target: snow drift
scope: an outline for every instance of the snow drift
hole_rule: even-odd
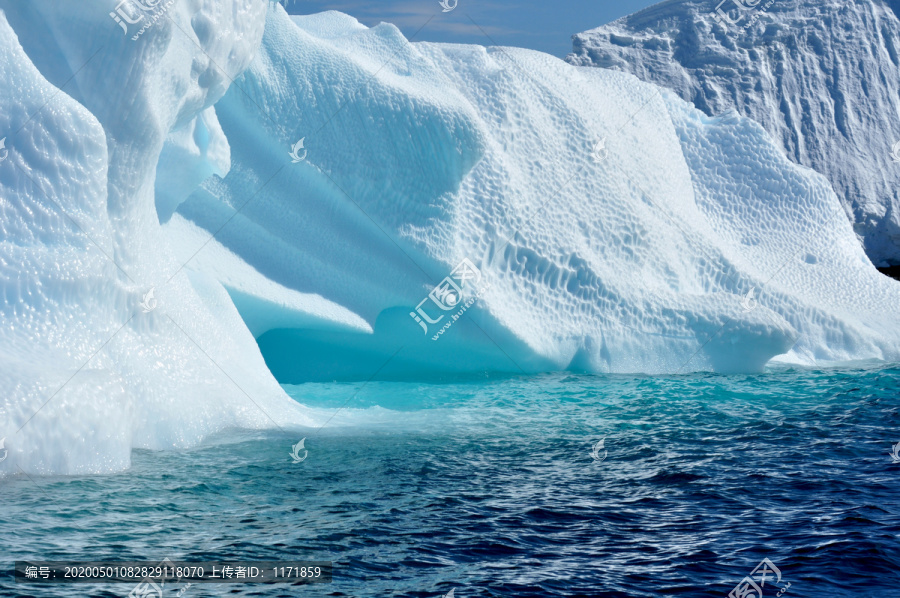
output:
[[[870,358],[896,360],[900,349],[900,323],[891,309],[900,297],[900,285],[879,275],[860,248],[826,179],[788,161],[760,126],[747,119],[711,120],[675,96],[626,74],[572,66],[535,51],[409,42],[390,24],[368,29],[346,15],[330,13],[291,20],[281,8],[259,0],[177,3],[134,40],[139,24],[114,22],[100,1],[3,5],[0,34],[7,60],[0,65],[0,130],[8,131],[9,158],[0,163],[2,306],[0,337],[0,431],[11,454],[0,470],[43,473],[107,471],[128,466],[130,448],[186,446],[229,426],[310,425],[318,420],[283,394],[278,381],[560,370],[611,372],[759,371],[773,357],[801,363]],[[463,262],[480,274],[457,298],[431,292]],[[412,316],[426,300],[429,315],[440,323],[420,325]],[[457,311],[442,311],[431,294]]]
[[[733,110],[760,123],[793,161],[816,169],[830,180],[871,260],[880,267],[900,264],[900,159],[893,146],[900,141],[900,21],[897,2],[879,0],[785,0],[741,3],[751,9],[740,10],[735,0],[720,3],[724,17],[715,12],[720,0],[671,0],[575,36],[569,63],[627,71],[645,80],[671,89],[709,115],[723,115]]]

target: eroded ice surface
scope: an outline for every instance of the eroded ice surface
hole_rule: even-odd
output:
[[[830,180],[871,260],[878,266],[900,265],[900,166],[895,162],[893,146],[900,140],[897,98],[900,93],[900,21],[897,3],[883,0],[785,0],[754,2],[691,0],[670,0],[574,37],[573,53],[566,59],[572,63],[619,70],[671,89],[709,115],[722,115],[734,110],[761,123],[793,161],[814,168]],[[725,17],[715,12],[719,6]]]
[[[258,47],[264,24],[265,3],[250,1],[209,1],[172,4],[165,17],[134,43],[109,16],[108,2],[4,2],[0,14],[0,134],[9,153],[0,166],[0,433],[10,454],[0,465],[0,472],[79,473],[110,471],[129,466],[132,447],[158,448],[191,446],[213,432],[236,426],[259,427],[310,422],[269,374],[252,337],[219,282],[197,271],[182,270],[161,234],[153,189],[165,189],[168,196],[186,195],[212,171],[227,169],[227,142],[218,134],[212,104],[223,95],[231,77],[242,70]],[[181,158],[174,176],[156,185],[157,162],[167,137],[175,141],[198,140],[183,153],[197,156],[193,163]],[[219,150],[200,153],[203,136],[182,134],[201,120],[207,123],[209,144]],[[150,289],[156,289],[145,305],[157,307],[146,314],[139,304]]]
[[[671,94],[622,73],[569,66],[549,56],[521,49],[409,43],[390,24],[368,29],[339,12],[291,19],[277,10],[270,13],[261,53],[216,107],[233,152],[230,175],[210,180],[183,205],[169,225],[180,239],[193,226],[215,231],[236,207],[246,206],[224,227],[209,255],[196,258],[204,271],[214,271],[223,253],[240,258],[282,288],[320,296],[353,312],[373,326],[375,334],[328,332],[278,329],[261,335],[261,344],[276,374],[288,381],[346,375],[367,377],[401,349],[381,373],[498,369],[512,372],[573,368],[597,372],[754,371],[778,354],[799,363],[896,356],[897,320],[891,309],[899,285],[879,275],[864,256],[826,179],[789,162],[758,125],[741,118],[726,122],[708,118]],[[481,269],[489,287],[458,328],[434,343],[407,314],[465,257]],[[238,307],[253,320],[258,309],[247,293],[271,304],[271,292],[245,285],[235,293]],[[301,137],[309,157],[294,165],[287,153]],[[753,288],[760,307],[745,311],[741,299]],[[605,138],[605,158],[595,164],[590,153]],[[239,285],[233,273],[219,275],[229,288]],[[328,365],[344,352],[354,364]],[[298,308],[282,303],[285,318]],[[345,327],[347,317],[335,317],[335,327]]]

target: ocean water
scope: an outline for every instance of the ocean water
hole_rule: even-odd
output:
[[[863,366],[821,371],[778,369],[751,376],[696,375],[669,377],[550,375],[437,383],[393,382],[309,384],[285,388],[300,401],[338,414],[319,430],[228,433],[192,450],[173,452],[136,451],[130,471],[95,477],[13,478],[0,486],[3,569],[0,596],[126,596],[128,584],[27,586],[11,581],[12,561],[20,559],[67,560],[333,560],[335,581],[323,586],[192,584],[182,596],[382,596],[441,597],[453,590],[456,598],[532,596],[663,597],[724,597],[766,557],[781,573],[780,584],[769,574],[763,596],[900,597],[900,464],[893,464],[889,451],[900,439],[900,368]],[[290,459],[291,446],[304,436],[309,454],[301,464]],[[181,586],[166,586],[166,596],[176,596]]]

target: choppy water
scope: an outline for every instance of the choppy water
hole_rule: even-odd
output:
[[[287,389],[304,402],[336,410],[353,396],[347,408],[319,432],[304,431],[309,457],[295,465],[288,454],[298,435],[279,432],[226,435],[199,449],[176,453],[137,452],[129,472],[101,477],[16,479],[3,483],[0,510],[5,575],[0,581],[1,596],[126,596],[128,585],[27,587],[12,583],[8,573],[14,559],[330,560],[335,562],[334,583],[309,587],[192,585],[183,596],[443,596],[454,588],[456,598],[495,596],[725,596],[766,557],[780,569],[786,597],[900,597],[900,464],[891,464],[890,446],[900,441],[900,369],[880,367],[817,372],[782,370],[756,376],[608,377],[558,375],[448,384],[398,383],[312,384]],[[604,437],[605,447],[596,463],[591,448]],[[776,596],[780,590],[768,580],[763,596]]]

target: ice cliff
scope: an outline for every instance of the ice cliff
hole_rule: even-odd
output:
[[[792,161],[813,168],[830,179],[856,232],[875,266],[900,265],[900,162],[900,108],[900,3],[882,0],[669,0],[604,26],[574,36],[574,46],[569,63],[620,70],[671,89],[711,117],[734,110],[761,123]]]
[[[575,67],[541,53],[511,48],[409,43],[391,24],[370,28],[336,12],[291,19],[281,7],[259,0],[124,3],[0,2],[0,135],[6,135],[0,158],[0,388],[0,432],[10,453],[0,472],[81,473],[127,468],[132,447],[189,446],[216,431],[237,427],[312,425],[322,418],[290,400],[276,382],[441,375],[446,373],[573,371],[618,372],[758,371],[773,358],[813,365],[852,359],[898,359],[900,284],[880,276],[865,256],[827,179],[789,161],[761,127],[749,119],[711,119],[670,92],[615,71]],[[460,264],[471,264],[479,274],[456,299],[434,291]],[[469,308],[456,321],[430,297]],[[423,311],[439,323],[416,322]]]

